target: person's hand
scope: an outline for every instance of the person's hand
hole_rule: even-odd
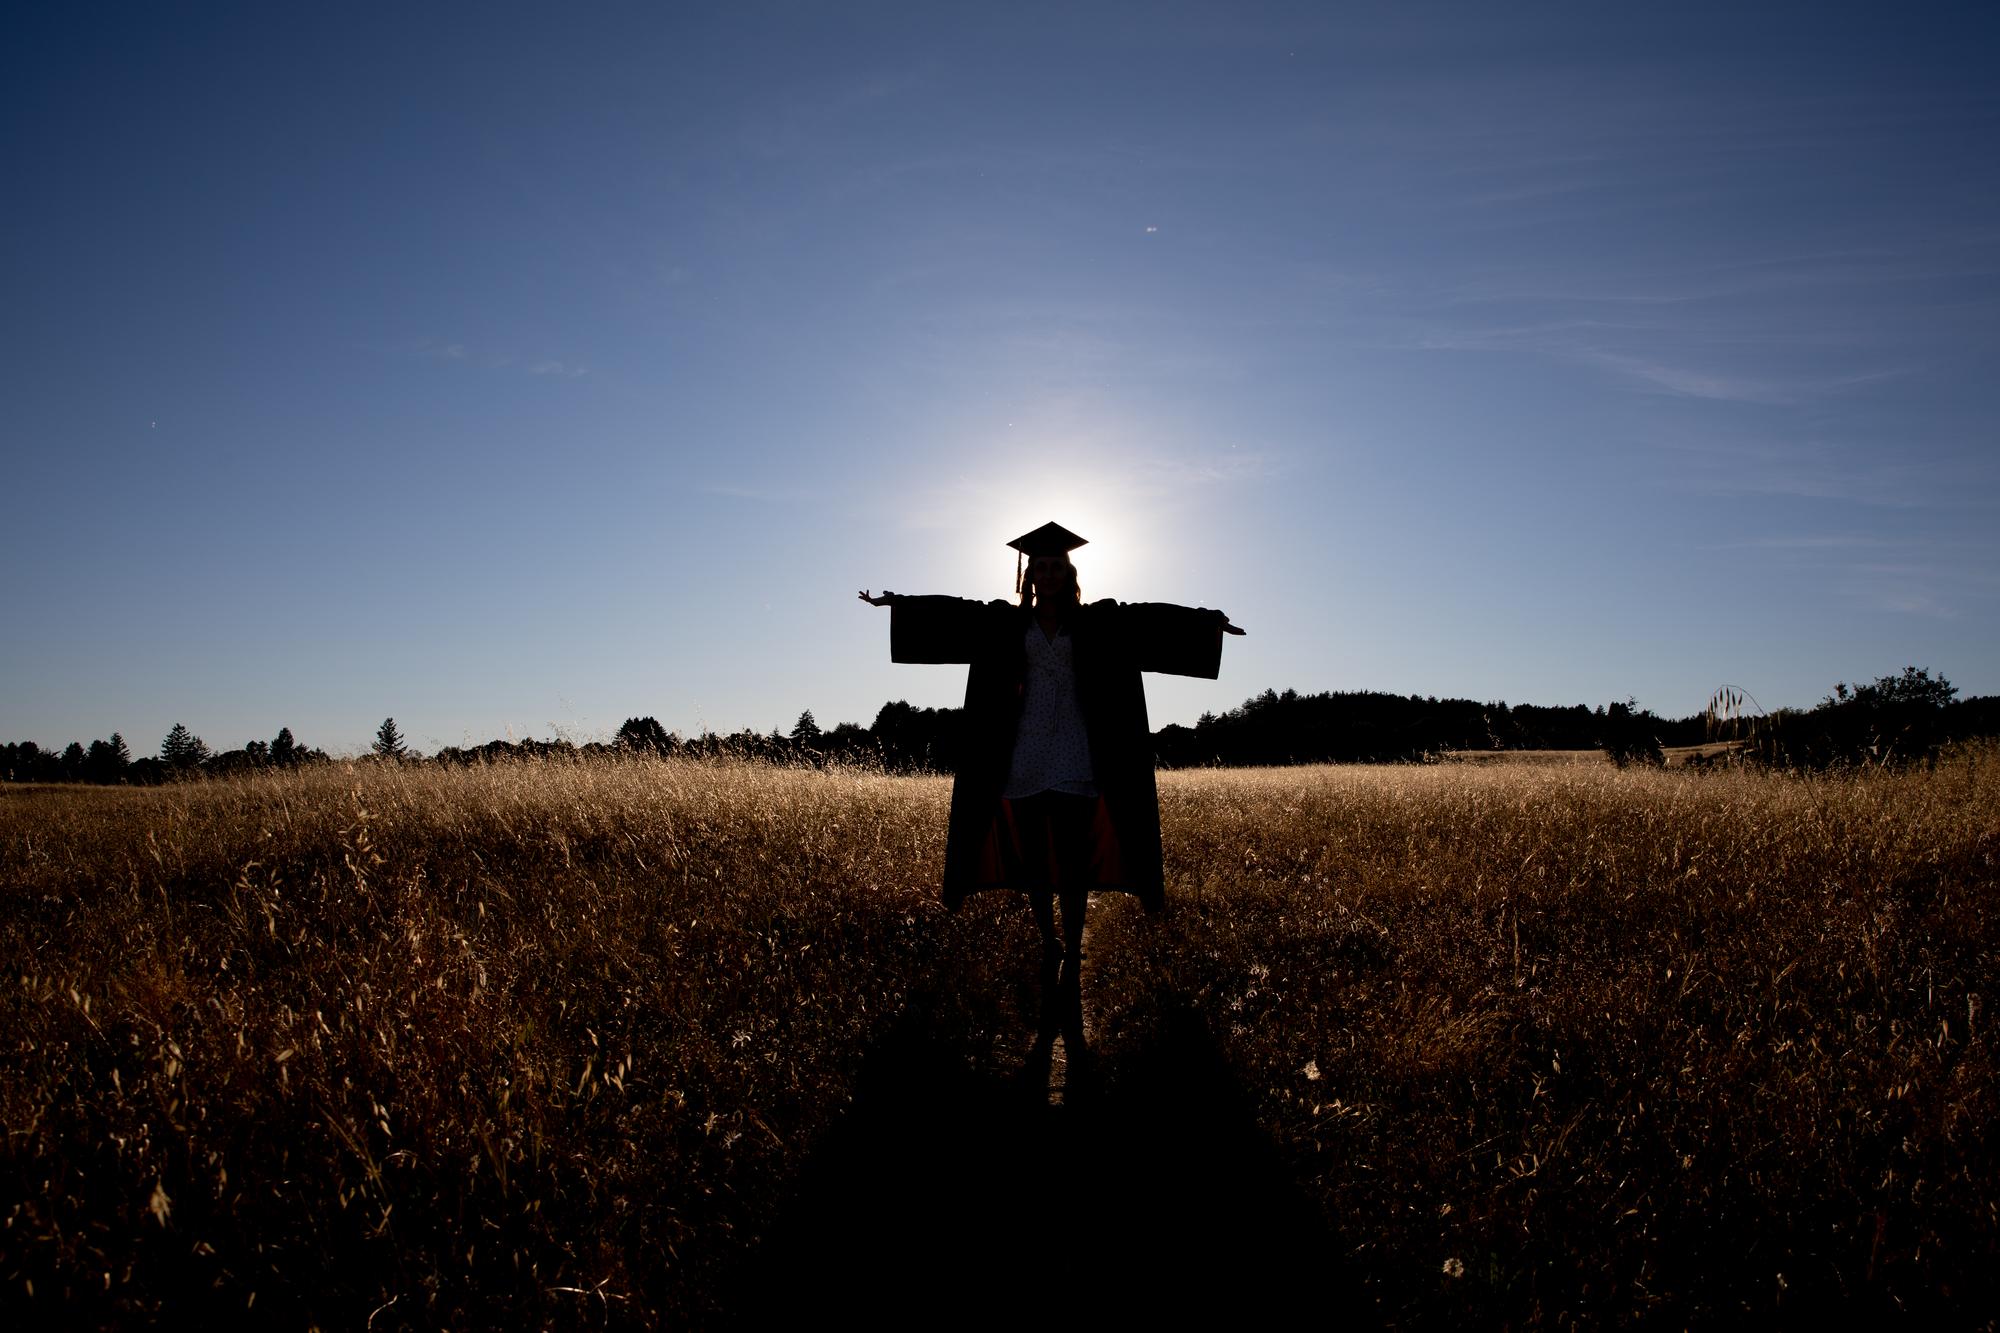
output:
[[[866,589],[859,591],[859,598],[873,606],[879,607],[889,605],[896,599],[896,594],[886,589],[880,596],[873,596]]]

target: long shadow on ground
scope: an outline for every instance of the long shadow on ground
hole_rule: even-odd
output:
[[[1198,1016],[1184,1012],[1167,1018],[1152,1041],[1085,1086],[1073,1060],[1066,1104],[1051,1107],[1037,1071],[982,1073],[957,1049],[927,1030],[922,1014],[906,1020],[870,1054],[853,1107],[803,1172],[800,1195],[754,1261],[735,1313],[749,1323],[850,1314],[879,1325],[1165,1317],[1175,1320],[1305,1313],[1318,1325],[1356,1323],[1352,1284],[1339,1269],[1336,1248],[1314,1207],[1294,1188]]]

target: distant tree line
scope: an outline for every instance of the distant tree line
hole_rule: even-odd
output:
[[[1862,686],[1841,685],[1811,710],[1785,710],[1719,727],[1713,709],[1676,719],[1661,718],[1632,700],[1565,708],[1364,692],[1304,694],[1268,690],[1225,714],[1204,714],[1193,728],[1171,725],[1155,734],[1155,751],[1162,766],[1244,766],[1321,762],[1395,762],[1459,751],[1600,749],[1619,764],[1661,764],[1665,747],[1728,747],[1727,757],[1787,769],[1930,761],[1947,742],[2000,734],[2000,696],[1957,700],[1955,686],[1921,668],[1911,667]]]
[[[1664,745],[1677,726],[1626,703],[1591,708],[1580,704],[1567,707],[1524,705],[1366,691],[1315,693],[1267,690],[1224,714],[1204,713],[1193,728],[1171,724],[1154,735],[1158,762],[1167,767],[1280,765],[1294,763],[1408,761],[1459,750],[1568,750],[1600,748],[1612,732],[1637,729],[1659,735]]]
[[[1748,717],[1711,708],[1678,720],[1661,718],[1632,701],[1553,707],[1370,692],[1266,691],[1221,714],[1204,713],[1194,726],[1170,725],[1153,734],[1157,759],[1163,767],[1282,765],[1300,763],[1413,761],[1453,751],[1601,749],[1619,763],[1661,763],[1664,747],[1710,746],[1725,758],[1793,769],[1929,761],[1947,741],[2000,734],[2000,696],[1958,700],[1955,686],[1925,669],[1910,667],[1866,685],[1839,684],[1815,708]],[[450,765],[640,754],[820,765],[854,763],[896,772],[949,772],[957,765],[963,738],[963,709],[918,707],[901,701],[884,704],[868,727],[849,722],[823,729],[807,709],[788,732],[704,733],[685,739],[649,716],[628,718],[610,742],[528,739],[440,749],[428,762]],[[122,735],[48,751],[29,741],[0,746],[0,775],[9,781],[148,784],[201,774],[223,774],[331,762],[325,751],[299,745],[287,727],[272,740],[217,753],[177,722],[154,756],[134,759]],[[370,757],[388,763],[427,762],[407,745],[391,716],[379,727]]]
[[[882,705],[870,727],[844,722],[829,729],[821,728],[810,709],[802,713],[789,733],[776,730],[766,735],[747,730],[729,735],[706,733],[687,739],[667,730],[653,717],[628,718],[616,734],[615,747],[622,751],[655,755],[722,756],[807,764],[860,763],[894,772],[951,771],[959,755],[963,710],[954,708],[919,708],[898,700]]]
[[[300,745],[286,726],[270,741],[252,740],[239,749],[216,752],[184,725],[176,722],[162,742],[157,755],[134,758],[124,737],[115,731],[109,740],[93,740],[87,748],[75,741],[60,751],[45,749],[31,741],[0,745],[0,779],[18,782],[78,782],[149,785],[200,774],[223,774],[270,768],[292,768],[331,761],[325,751]]]
[[[1942,676],[1932,676],[1928,669],[1911,666],[1863,685],[1840,683],[1811,710],[1781,709],[1769,716],[1731,719],[1725,738],[1737,741],[1746,757],[1769,766],[1804,769],[1856,766],[1889,766],[1933,762],[1942,746],[1953,741],[2000,734],[2000,697],[1986,696],[1957,700],[1957,688]]]

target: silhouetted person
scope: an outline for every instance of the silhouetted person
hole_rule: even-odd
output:
[[[1154,603],[1082,602],[1069,553],[1086,541],[1052,522],[1016,540],[1018,605],[936,596],[860,593],[862,601],[892,608],[891,656],[898,663],[969,663],[964,736],[953,791],[942,888],[945,904],[954,911],[967,893],[991,887],[1027,891],[1043,941],[1044,980],[1075,996],[1080,980],[1081,942],[1089,891],[1109,888],[1135,893],[1151,913],[1165,905],[1154,759],[1140,674],[1144,670],[1216,679],[1224,633],[1243,634],[1221,611]],[[1063,942],[1057,941],[1052,900],[1062,897]]]

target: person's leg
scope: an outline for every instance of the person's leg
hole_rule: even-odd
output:
[[[1066,957],[1071,961],[1068,978],[1072,985],[1078,984],[1091,871],[1092,828],[1096,807],[1095,798],[1065,795],[1052,798],[1059,804],[1050,818],[1056,855],[1056,881],[1060,887]]]
[[[1087,889],[1078,888],[1064,891],[1062,895],[1062,922],[1066,955],[1072,959],[1081,959],[1081,946],[1088,901]]]
[[[1054,894],[1046,891],[1029,893],[1033,915],[1041,936],[1045,960],[1060,958],[1062,950],[1057,937],[1053,905]],[[1065,899],[1065,921],[1069,911]]]
[[[1013,869],[1028,892],[1031,909],[1043,943],[1044,963],[1051,964],[1062,956],[1054,916],[1054,876],[1050,861],[1052,827],[1048,796],[1037,795],[1013,800],[1011,804],[1018,856]]]
[[[1097,802],[1091,798],[1063,796],[1058,845],[1058,874],[1066,951],[1054,991],[1057,1020],[1064,1041],[1066,1065],[1065,1100],[1074,1101],[1083,1098],[1091,1085],[1089,1049],[1084,1027],[1081,975],[1083,960],[1083,942],[1092,874],[1092,834]]]

